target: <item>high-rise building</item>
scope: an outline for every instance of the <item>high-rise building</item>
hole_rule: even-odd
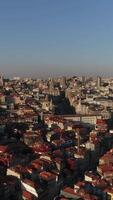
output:
[[[85,76],[82,76],[82,83],[84,86],[86,78]]]
[[[66,77],[65,76],[61,77],[60,82],[61,89],[62,88],[64,88],[65,90],[66,86]]]
[[[99,89],[101,86],[101,77],[99,75],[97,78],[97,88]]]
[[[4,84],[3,79],[3,75],[1,75],[0,78],[0,86],[3,86],[3,82]]]
[[[50,78],[50,88],[54,88],[54,85],[55,83],[53,78]]]

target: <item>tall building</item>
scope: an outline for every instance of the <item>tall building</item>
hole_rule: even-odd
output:
[[[82,84],[85,85],[86,77],[84,76],[82,76]]]
[[[97,88],[99,89],[101,86],[101,77],[99,75],[97,78]]]
[[[54,88],[54,85],[55,83],[53,78],[50,78],[50,82],[49,80],[50,85],[49,83],[50,88]]]
[[[65,76],[61,77],[60,82],[61,89],[62,88],[64,88],[65,90],[66,86],[66,77]]]
[[[3,86],[3,82],[4,84],[3,79],[3,75],[1,75],[0,78],[0,86]]]

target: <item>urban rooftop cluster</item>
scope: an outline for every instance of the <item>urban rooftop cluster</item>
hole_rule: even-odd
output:
[[[7,79],[2,76],[0,78],[0,199],[7,200],[82,200],[113,200],[113,78],[89,77],[77,77],[79,76],[67,77],[49,78],[45,80],[39,79],[25,78],[15,77],[11,79]]]

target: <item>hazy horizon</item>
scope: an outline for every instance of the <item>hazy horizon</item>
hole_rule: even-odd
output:
[[[9,77],[16,76],[21,76],[44,77],[66,75],[87,75],[113,76],[113,22],[113,11],[112,13],[113,4],[113,0],[97,0],[93,1],[89,0],[78,0],[80,1],[72,0],[34,0],[35,1],[27,0],[22,0],[18,1],[14,0],[6,0],[0,2],[0,72]]]

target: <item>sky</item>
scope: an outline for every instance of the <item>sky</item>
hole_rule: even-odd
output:
[[[30,76],[41,77],[63,75],[99,75],[113,75],[113,0],[1,0],[0,3],[0,72],[8,76]]]

